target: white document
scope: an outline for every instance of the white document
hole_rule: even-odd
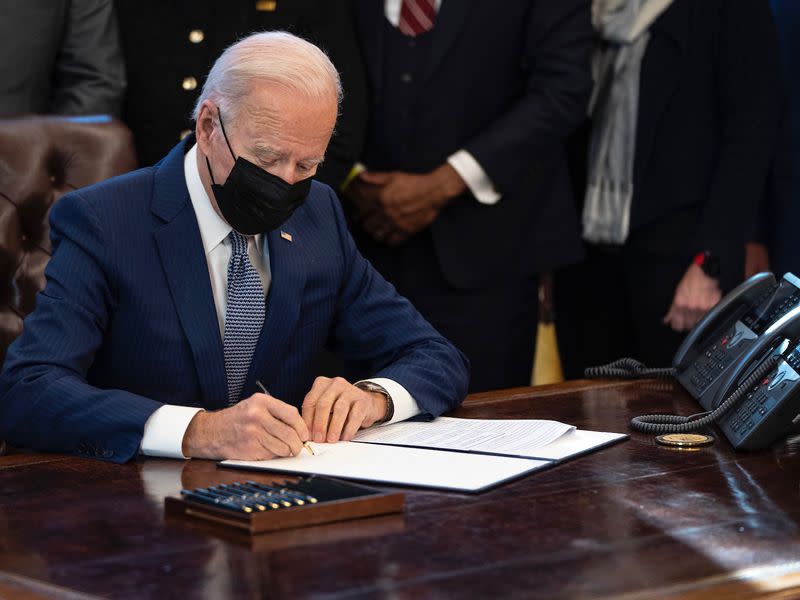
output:
[[[550,420],[492,420],[439,417],[432,421],[426,422],[403,422],[363,430],[355,436],[354,441],[359,442],[478,452],[525,457],[539,457],[537,451],[574,430],[574,426]]]
[[[440,417],[430,422],[402,422],[361,431],[352,442],[340,442],[332,444],[308,443],[314,448],[316,456],[303,451],[300,456],[259,461],[221,461],[220,466],[292,473],[315,474],[366,481],[472,492],[480,491],[530,472],[627,438],[626,434],[585,431],[554,421],[530,420],[481,420]]]
[[[322,444],[309,442],[317,454],[313,456],[304,451],[297,457],[279,458],[263,461],[221,461],[220,466],[293,473],[314,474],[366,481],[472,492],[476,492],[552,464],[550,461],[424,449],[407,447],[345,442]]]
[[[452,450],[559,461],[609,444],[629,436],[622,434],[578,430],[573,426],[555,421],[543,420],[488,420],[439,417],[429,422],[403,422],[362,430],[354,438],[354,442]]]
[[[627,434],[591,431],[575,429],[545,446],[535,450],[532,455],[539,459],[559,461],[585,453],[600,448],[629,437]]]

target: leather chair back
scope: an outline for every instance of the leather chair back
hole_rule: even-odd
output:
[[[0,120],[0,365],[4,360],[8,345],[21,333],[23,318],[34,309],[36,293],[45,285],[44,269],[51,255],[48,218],[51,207],[61,196],[70,191],[134,169],[136,161],[131,132],[123,124],[108,117],[52,117],[35,116]]]

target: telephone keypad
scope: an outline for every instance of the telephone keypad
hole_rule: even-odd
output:
[[[728,422],[731,429],[741,437],[752,428],[755,421],[759,420],[755,413],[762,416],[767,414],[767,408],[764,406],[769,398],[764,386],[760,386],[746,394],[744,401],[738,406],[728,418]]]
[[[709,347],[703,355],[695,361],[694,366],[695,373],[691,376],[691,382],[700,394],[730,365],[733,359],[732,353],[727,352],[727,341],[733,337],[736,332],[736,328],[732,328],[722,336],[718,342]]]
[[[731,410],[722,420],[720,424],[724,429],[731,433],[739,440],[745,439],[767,416],[773,409],[778,410],[786,394],[791,392],[787,387],[787,381],[797,381],[800,376],[797,371],[796,365],[800,363],[800,346],[786,358],[786,362],[782,363],[761,382],[745,394],[738,406]],[[734,439],[730,438],[732,442],[736,443]]]

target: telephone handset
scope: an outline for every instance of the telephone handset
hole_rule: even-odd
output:
[[[800,280],[789,272],[777,283],[772,273],[760,273],[745,281],[722,299],[693,329],[682,343],[673,360],[674,375],[693,397],[707,410],[713,409],[721,386],[731,367],[752,348],[762,333],[794,307],[800,305]]]

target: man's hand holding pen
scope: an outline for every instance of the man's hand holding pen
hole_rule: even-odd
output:
[[[183,441],[183,455],[197,458],[220,459],[263,460],[278,457],[298,456],[303,449],[303,445],[309,438],[309,430],[296,408],[264,393],[256,393],[229,408],[217,411],[199,411],[188,425]]]
[[[298,456],[305,448],[310,454],[314,453],[306,441],[329,442],[352,439],[358,431],[384,419],[387,413],[386,399],[380,394],[363,390],[340,378],[317,377],[302,406],[302,416],[296,408],[268,394],[263,386],[264,393],[257,393],[226,409],[215,411],[200,411],[193,418],[184,435],[182,448],[184,456],[211,459],[264,460],[279,457]]]

